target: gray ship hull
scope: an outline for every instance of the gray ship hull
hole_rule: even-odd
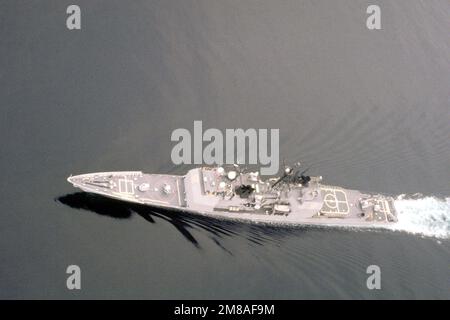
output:
[[[102,172],[72,176],[67,179],[74,186],[84,191],[123,201],[223,219],[228,219],[256,223],[358,227],[386,227],[396,222],[396,213],[392,198],[387,196],[366,194],[359,191],[325,185],[314,179],[306,185],[289,185],[275,191],[271,187],[271,182],[264,182],[250,174],[243,175],[233,181],[218,173],[217,168],[204,167],[191,170],[184,176],[174,175],[146,174],[139,171],[115,172]],[[254,187],[249,196],[238,196],[236,191],[240,184]]]

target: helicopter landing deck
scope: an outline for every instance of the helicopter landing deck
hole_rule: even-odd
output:
[[[342,189],[327,187],[322,187],[321,190],[324,203],[319,213],[329,216],[344,216],[348,214],[350,210],[346,192]]]

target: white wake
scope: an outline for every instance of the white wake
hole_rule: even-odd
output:
[[[425,197],[414,199],[406,199],[404,195],[401,195],[395,201],[395,207],[398,213],[398,222],[390,228],[394,230],[404,231],[431,237],[444,238],[450,238],[450,198],[442,199],[431,197]]]

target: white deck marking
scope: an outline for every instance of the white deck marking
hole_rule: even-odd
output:
[[[163,204],[170,205],[170,202],[157,200],[153,199],[144,198],[140,198],[141,200],[151,202]]]
[[[126,176],[124,176],[124,178],[118,180],[119,188],[119,192],[125,194],[134,194],[134,184],[133,180],[128,180]]]
[[[346,193],[342,190],[337,189],[333,188],[326,188],[322,187],[321,190],[325,192],[324,200],[324,204],[331,210],[327,210],[326,208],[322,208],[320,212],[326,214],[348,214],[349,212],[349,208],[348,201]],[[346,210],[342,210],[339,208],[339,204],[344,204]],[[344,200],[340,200],[338,199],[338,195],[342,195]]]
[[[180,192],[179,187],[179,181],[180,180],[176,179],[176,183],[177,189],[178,201],[180,207],[182,205]]]
[[[388,217],[387,216],[388,213],[391,214],[391,212],[388,204],[386,200],[378,200],[377,202],[381,207],[382,210],[380,210],[384,215],[385,216],[385,220],[388,221]]]

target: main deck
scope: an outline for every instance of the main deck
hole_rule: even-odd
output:
[[[270,182],[264,182],[256,176],[248,175],[232,181],[222,174],[218,174],[217,170],[213,168],[199,168],[189,171],[185,176],[154,174],[145,174],[139,171],[111,172],[104,172],[72,176],[67,179],[76,187],[85,191],[120,200],[147,205],[166,208],[222,218],[244,220],[256,222],[323,225],[368,226],[382,225],[395,222],[395,209],[390,197],[367,195],[355,190],[323,185],[319,183],[311,183],[306,186],[296,187],[292,189],[273,192]],[[254,190],[251,198],[237,196],[235,190],[238,185],[250,185]],[[261,196],[265,197],[263,202],[258,203]]]

